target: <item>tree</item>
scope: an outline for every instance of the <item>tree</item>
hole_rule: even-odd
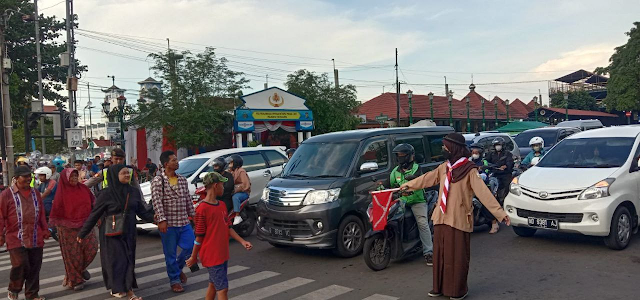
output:
[[[189,52],[182,52],[180,56],[172,51],[165,53],[156,53],[148,55],[156,62],[152,68],[157,76],[164,80],[165,84],[160,90],[154,89],[144,92],[142,96],[149,101],[139,101],[137,116],[132,119],[133,124],[150,130],[163,131],[164,135],[178,147],[185,147],[189,148],[213,145],[220,141],[222,134],[229,131],[232,126],[234,105],[243,88],[247,88],[248,80],[242,77],[243,73],[232,71],[226,66],[227,60],[223,58],[217,58],[213,48],[207,48],[204,52],[193,55]],[[160,137],[156,135],[156,144],[160,142]]]
[[[611,57],[609,66],[602,68],[597,68],[595,73],[604,74],[608,74],[610,78],[607,83],[607,96],[604,101],[608,110],[628,111],[640,109],[640,22],[634,22],[634,27],[629,32],[625,33],[629,38],[626,44],[616,48],[614,53]]]
[[[24,134],[24,127],[19,127],[13,129],[12,133],[14,144],[14,153],[31,152],[31,148],[25,151]],[[61,141],[50,138],[46,138],[45,141],[46,145],[47,153],[62,153],[67,151],[66,143],[62,143]],[[45,135],[53,135],[53,121],[46,117],[45,126]],[[42,150],[41,139],[37,138],[39,139],[35,139],[36,149]],[[40,132],[38,128],[38,135]]]
[[[24,121],[25,109],[29,109],[32,97],[37,98],[38,94],[37,59],[36,54],[35,31],[34,22],[24,22],[20,13],[28,15],[33,14],[34,8],[32,1],[28,0],[0,0],[0,8],[21,12],[19,13],[9,12],[14,14],[9,18],[5,32],[5,37],[8,57],[12,60],[12,68],[10,72],[9,85],[12,113],[12,120],[16,126],[20,126]],[[67,67],[60,67],[59,55],[66,50],[66,42],[60,42],[66,29],[65,22],[54,17],[48,17],[40,14],[39,24],[40,28],[43,89],[43,99],[58,103],[66,102],[68,98],[59,93],[65,89],[67,73]],[[86,71],[86,66],[82,66],[76,59],[77,74]],[[73,25],[77,27],[77,22]]]
[[[355,129],[360,122],[360,119],[354,115],[360,103],[357,100],[355,85],[341,85],[336,88],[330,81],[326,73],[318,74],[302,69],[287,76],[286,86],[288,91],[305,99],[307,105],[312,111],[314,115],[315,125],[314,134],[321,134],[331,132],[349,130]]]
[[[580,90],[582,91],[573,91],[568,93],[569,109],[590,110],[597,110],[598,108],[595,97],[590,96],[588,92]],[[566,104],[563,93],[557,93],[551,94],[550,101],[550,107],[565,108]]]

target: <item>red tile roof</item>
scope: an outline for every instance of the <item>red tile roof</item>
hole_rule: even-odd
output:
[[[529,112],[527,107],[526,106],[521,100],[517,99],[513,100],[515,101],[510,102],[509,107],[509,111],[511,119],[512,118],[520,119],[524,119],[527,118]]]

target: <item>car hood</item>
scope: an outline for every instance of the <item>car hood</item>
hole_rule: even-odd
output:
[[[519,184],[526,187],[551,191],[581,190],[593,185],[598,182],[611,176],[619,168],[564,168],[532,167],[522,174],[519,178]]]
[[[267,188],[298,188],[302,189],[306,188],[318,190],[337,188],[341,188],[346,178],[275,178],[268,183]]]

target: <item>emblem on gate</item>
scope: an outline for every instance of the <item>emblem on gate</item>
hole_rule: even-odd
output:
[[[270,105],[277,108],[278,107],[282,106],[284,103],[284,97],[281,96],[276,93],[274,93],[273,96],[269,96],[268,100]]]
[[[548,192],[543,191],[539,193],[540,198],[545,199],[549,196]]]

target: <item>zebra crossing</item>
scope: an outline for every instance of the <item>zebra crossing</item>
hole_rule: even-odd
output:
[[[345,286],[328,283],[321,283],[309,278],[298,277],[294,274],[282,274],[273,270],[261,270],[245,266],[235,265],[231,261],[228,269],[230,294],[230,299],[235,300],[283,299],[304,300],[349,299],[378,300],[395,300],[400,298],[387,295],[375,294]],[[185,269],[189,277],[185,286],[186,292],[181,294],[175,294],[171,292],[168,284],[164,259],[164,255],[159,254],[136,258],[136,272],[138,287],[135,291],[137,295],[147,299],[203,299],[206,293],[209,277],[205,267],[194,274]],[[75,300],[82,299],[113,300],[103,285],[100,266],[86,270],[93,276],[85,285],[85,289],[81,291],[71,291],[61,286],[64,274],[47,271],[47,265],[62,264],[62,258],[57,242],[50,240],[45,244],[43,264],[40,279],[40,294],[48,299],[56,299]],[[10,268],[9,253],[0,253],[0,272],[7,273]]]

